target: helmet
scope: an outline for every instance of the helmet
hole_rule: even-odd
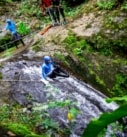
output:
[[[49,62],[51,59],[49,56],[44,56],[44,62]]]
[[[11,23],[11,19],[7,19],[6,21],[7,23]]]

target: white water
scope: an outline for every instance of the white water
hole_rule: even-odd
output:
[[[69,98],[70,99],[71,99],[76,103],[76,107],[82,112],[76,117],[77,122],[76,123],[77,125],[81,125],[85,123],[85,125],[88,124],[91,119],[99,117],[100,114],[104,112],[113,110],[117,108],[118,106],[114,103],[107,104],[105,101],[106,96],[101,93],[89,85],[79,80],[72,76],[68,77],[70,78],[62,78],[58,77],[54,80],[50,82],[49,81],[50,85],[47,91],[48,92],[53,96],[55,100],[60,100],[62,101]],[[39,81],[41,78],[41,66],[39,67],[34,66],[30,67],[25,67],[23,70],[23,72],[30,75],[32,80],[32,75],[37,75]],[[76,126],[78,127],[73,127],[71,136],[69,137],[76,137],[80,136],[78,135],[79,133],[75,130],[78,130],[82,127],[80,127]],[[69,124],[68,123],[67,119],[64,119],[65,124]],[[58,89],[57,90],[57,92],[53,92],[54,88]]]
[[[106,96],[101,93],[89,85],[83,82],[72,76],[68,78],[64,78],[58,77],[53,80],[49,79],[51,80],[46,84],[44,81],[40,81],[42,80],[41,75],[41,67],[40,63],[36,62],[19,61],[17,62],[11,62],[6,63],[2,71],[4,74],[4,80],[10,81],[11,87],[11,92],[14,99],[21,104],[23,104],[27,102],[25,94],[29,94],[33,97],[32,98],[36,100],[36,102],[34,102],[34,106],[33,110],[39,111],[46,110],[48,107],[47,102],[52,101],[60,101],[71,100],[72,105],[71,103],[68,109],[68,107],[52,109],[50,113],[50,117],[55,120],[61,122],[59,123],[63,125],[66,127],[70,127],[71,129],[71,133],[70,137],[80,137],[84,129],[87,125],[91,119],[99,117],[103,112],[111,111],[117,108],[118,106],[114,103],[107,104],[105,101]],[[67,114],[69,110],[71,107],[80,110],[80,113],[73,119],[71,123],[69,122],[67,118]]]

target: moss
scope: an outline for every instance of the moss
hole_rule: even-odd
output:
[[[38,135],[32,132],[32,130],[31,132],[29,128],[22,124],[16,123],[9,123],[7,124],[2,124],[1,126],[5,128],[7,130],[11,131],[15,134],[21,137],[46,137],[46,135]]]
[[[1,64],[0,62],[0,68],[4,67],[3,66],[2,62]]]
[[[3,79],[3,75],[0,71],[0,79]]]
[[[85,51],[85,53],[89,53],[93,50],[92,49],[90,46],[87,42],[85,38],[83,37],[76,36],[75,34],[71,33],[69,33],[65,40],[63,41],[65,42],[63,42],[65,46],[70,53],[72,53],[77,56],[82,57],[84,53]]]
[[[35,52],[39,52],[41,49],[42,48],[38,45],[37,45],[33,47],[33,49]]]
[[[56,59],[57,60],[59,61],[59,64],[65,67],[69,67],[69,64],[66,60],[67,57],[66,57],[63,55],[59,53],[55,53],[54,56]]]
[[[119,94],[117,96],[120,95],[118,96],[123,96],[127,94],[127,90],[126,92],[127,86],[127,75],[120,73],[119,73],[115,75],[115,83],[112,89],[112,90],[116,96],[116,93]]]
[[[35,52],[39,52],[40,51],[42,46],[43,46],[43,42],[44,43],[42,39],[38,39],[40,40],[35,41],[35,43],[33,43],[32,48]]]
[[[66,61],[64,55],[57,53],[54,54],[55,58],[61,59],[60,60],[62,61]]]
[[[101,78],[99,73],[96,73],[98,72],[93,70],[95,69],[88,67],[90,68],[88,68],[91,79],[90,81],[95,85],[98,85],[99,88],[102,89],[106,88],[106,85],[102,76]],[[93,79],[93,80],[92,81],[92,79]]]

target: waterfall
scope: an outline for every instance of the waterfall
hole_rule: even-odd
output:
[[[58,77],[54,79],[47,84],[46,84],[39,80],[41,80],[41,62],[19,61],[17,62],[7,62],[4,66],[2,72],[4,75],[4,81],[10,81],[11,85],[11,92],[12,96],[17,102],[21,104],[28,103],[28,99],[27,101],[26,96],[28,94],[32,96],[32,100],[30,100],[34,102],[33,109],[35,111],[39,111],[46,110],[47,108],[51,118],[58,122],[60,126],[63,126],[71,128],[71,133],[70,137],[80,137],[84,129],[87,125],[91,119],[99,117],[103,112],[111,111],[117,108],[117,104],[113,103],[108,104],[105,101],[106,96],[101,93],[100,92],[89,85],[80,80],[79,80],[73,76],[71,76],[67,78]],[[57,107],[48,109],[48,105],[47,106],[47,102],[54,102],[52,101],[59,102],[65,101],[67,100],[71,101],[70,102],[69,107],[62,107],[64,108]],[[67,117],[68,110],[72,107],[79,111],[74,119],[70,122]]]

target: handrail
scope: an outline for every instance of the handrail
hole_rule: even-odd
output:
[[[8,48],[6,46],[15,42],[21,39],[24,39],[25,37],[30,35],[36,32],[37,33],[39,31],[33,31],[35,32],[31,32],[31,33],[24,36],[19,39],[15,40],[14,40],[3,45],[0,45],[0,47],[5,47]]]

